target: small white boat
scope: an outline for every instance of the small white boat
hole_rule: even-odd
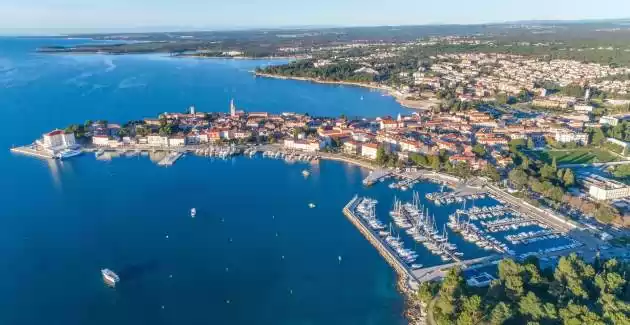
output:
[[[310,203],[308,204],[309,208],[314,208],[317,206],[313,203]]]
[[[109,269],[102,269],[101,271],[103,278],[104,282],[108,285],[112,287],[114,287],[120,280],[119,276],[113,271]]]
[[[307,170],[303,170],[302,173],[303,176],[308,177],[310,174],[311,173]]]
[[[197,212],[196,209],[197,208],[193,208],[190,210],[190,214],[193,219],[195,217]]]

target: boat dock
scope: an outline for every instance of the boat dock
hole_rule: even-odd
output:
[[[514,227],[518,227],[539,224],[535,221],[530,219],[524,218],[507,218],[505,219],[501,219],[494,222],[488,222],[482,221],[481,224],[488,229],[489,232],[494,232],[501,231],[506,228]]]
[[[383,169],[378,169],[371,171],[367,177],[363,180],[363,184],[366,186],[370,186],[379,181],[391,175],[393,173],[389,170]]]
[[[520,234],[510,235],[505,236],[505,239],[508,240],[514,244],[519,243],[523,243],[525,244],[533,242],[550,238],[554,238],[560,236],[559,232],[552,230],[541,230],[539,231],[525,232]]]
[[[37,149],[33,146],[22,146],[18,147],[15,147],[10,149],[11,152],[22,154],[39,158],[48,159],[54,159],[55,157],[51,154],[43,150],[39,150]]]
[[[170,166],[174,164],[177,160],[183,156],[183,153],[177,152],[172,152],[168,154],[168,155],[158,162],[158,165],[161,166]]]
[[[358,196],[355,196],[343,209],[344,214],[350,221],[361,233],[377,250],[394,269],[402,277],[409,279],[416,280],[412,272],[405,262],[403,262],[391,248],[382,241],[379,236],[364,223],[354,212],[354,210],[359,200]]]

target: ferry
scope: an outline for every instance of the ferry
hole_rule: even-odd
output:
[[[108,285],[112,287],[116,287],[115,286],[120,280],[119,276],[113,271],[109,269],[102,269],[101,271],[103,278],[104,282]]]
[[[82,154],[82,151],[80,150],[67,149],[55,155],[55,157],[61,160],[62,160],[76,156]]]
[[[197,208],[193,208],[190,210],[190,214],[193,219],[195,217],[197,212],[196,209]]]

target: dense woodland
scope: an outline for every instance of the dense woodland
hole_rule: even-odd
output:
[[[555,269],[541,269],[536,258],[528,258],[521,264],[507,258],[498,264],[498,278],[487,288],[475,288],[467,285],[461,271],[456,268],[452,268],[441,283],[422,283],[418,292],[418,298],[432,308],[435,319],[439,325],[507,324],[522,325],[579,325],[630,324],[630,285],[627,280],[626,274],[630,269],[628,264],[614,260],[596,260],[593,264],[589,264],[574,254],[566,257],[561,257]]]

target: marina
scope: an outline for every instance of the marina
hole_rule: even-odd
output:
[[[420,204],[419,194],[414,191],[412,202],[404,203],[396,199],[394,201],[394,207],[390,214],[395,223],[400,229],[404,229],[415,241],[422,244],[431,253],[440,257],[442,261],[459,261],[463,254],[457,250],[457,246],[448,241],[448,233],[445,225],[441,231],[436,226],[435,216],[429,214],[428,208],[426,210]]]

